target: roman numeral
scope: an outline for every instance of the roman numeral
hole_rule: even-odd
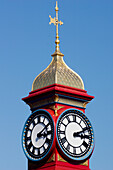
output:
[[[59,134],[65,134],[65,131],[59,131]]]
[[[51,134],[52,132],[51,131],[47,131],[47,135]]]
[[[33,127],[34,127],[36,123],[35,123],[34,119],[33,121],[32,124],[33,122]]]
[[[73,153],[76,154],[76,148],[73,148]]]
[[[64,144],[66,141],[66,137],[65,137],[61,139],[61,142]]]
[[[44,123],[45,120],[45,116],[43,121]]]
[[[89,136],[88,135],[84,135],[84,138],[89,139]]]
[[[28,146],[29,151],[32,145],[32,142],[30,142]]]
[[[50,124],[48,123],[49,124],[45,125],[44,129],[48,127]]]
[[[70,123],[71,122],[69,117],[67,116],[68,123]]]
[[[88,147],[88,144],[84,141],[82,145],[86,148]]]
[[[76,122],[76,117],[77,116],[73,115],[73,121]]]
[[[82,148],[80,146],[80,150],[82,153]]]
[[[38,149],[35,148],[34,153],[36,155],[38,155]]]
[[[61,124],[65,126],[67,126],[62,122]]]
[[[49,145],[50,141],[47,137],[46,139],[46,143],[48,143]]]
[[[32,153],[36,152],[35,151],[35,148],[33,146],[33,150]]]
[[[27,136],[27,141],[30,140],[31,140],[31,136],[29,136],[28,138]]]
[[[70,149],[70,145],[68,143],[67,148],[68,152]]]
[[[81,121],[83,120],[80,120],[79,124],[81,124]]]
[[[37,119],[38,119],[38,123],[40,123],[40,116],[38,116]]]
[[[38,149],[38,155],[40,155],[40,149]]]

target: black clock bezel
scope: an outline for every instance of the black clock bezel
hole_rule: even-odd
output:
[[[64,155],[68,158],[72,160],[81,161],[82,161],[88,158],[92,154],[94,147],[94,134],[92,126],[90,122],[86,116],[82,111],[75,109],[68,109],[64,111],[59,117],[57,121],[56,127],[56,131],[57,141],[59,147]],[[72,113],[77,114],[77,116],[79,116],[86,122],[89,129],[91,135],[90,140],[90,145],[87,146],[89,147],[85,150],[84,154],[79,155],[79,156],[72,154],[67,150],[66,149],[63,145],[61,141],[59,135],[60,137],[60,133],[59,128],[62,120],[65,116],[66,115],[70,114]]]
[[[23,129],[22,136],[22,146],[25,154],[27,158],[31,160],[32,161],[39,161],[43,159],[47,156],[51,149],[53,144],[54,138],[54,131],[55,131],[53,118],[52,118],[51,114],[47,111],[43,109],[39,109],[35,111],[34,111],[29,117],[26,122]],[[48,147],[47,151],[37,156],[30,152],[28,148],[26,142],[27,142],[26,138],[27,139],[26,133],[30,124],[36,117],[41,116],[39,115],[43,116],[42,115],[48,118],[50,123],[51,123],[51,128],[52,126],[51,133],[52,137],[51,138],[50,143]]]

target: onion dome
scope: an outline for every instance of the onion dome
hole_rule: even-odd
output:
[[[54,84],[59,84],[67,86],[74,87],[80,89],[84,89],[84,85],[82,80],[80,76],[78,74],[68,67],[64,61],[62,56],[58,55],[57,55],[53,57],[52,61],[47,68],[36,77],[34,81],[32,86],[32,90],[40,89],[41,88]]]
[[[60,40],[59,42],[58,29],[58,24],[62,25],[64,23],[60,21],[58,21],[58,8],[57,3],[56,1],[56,5],[55,9],[56,13],[56,18],[54,17],[53,19],[50,15],[50,23],[48,24],[54,23],[54,24],[56,27],[56,42],[55,40],[56,45],[56,49],[54,53],[55,54],[52,54],[53,59],[52,60],[48,67],[37,76],[34,81],[32,85],[32,91],[48,86],[54,84],[58,84],[72,87],[84,90],[84,85],[82,80],[80,76],[75,72],[67,66],[63,59],[63,55],[64,56],[60,51],[59,46]]]

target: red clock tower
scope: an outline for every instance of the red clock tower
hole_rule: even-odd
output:
[[[24,152],[27,157],[28,161],[28,170],[86,170],[90,170],[89,165],[89,159],[93,151],[94,147],[94,135],[92,126],[85,114],[86,105],[95,97],[88,95],[86,90],[84,90],[84,85],[82,80],[80,76],[75,72],[67,66],[63,59],[63,55],[60,51],[59,47],[58,24],[62,25],[64,23],[58,20],[58,7],[56,1],[56,8],[55,6],[56,15],[55,19],[50,16],[50,24],[53,23],[56,27],[56,49],[52,56],[52,60],[48,67],[37,76],[34,81],[32,85],[32,90],[27,97],[21,99],[29,105],[32,113],[27,120],[24,127],[22,137],[22,144]]]

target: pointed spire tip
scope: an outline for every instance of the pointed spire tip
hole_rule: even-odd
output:
[[[62,25],[64,23],[58,20],[58,4],[56,0],[56,5],[55,9],[56,13],[56,17],[52,18],[49,14],[50,20],[49,24],[53,23],[56,27],[56,41],[55,39],[56,48],[55,52],[52,56],[56,55],[57,54],[63,56],[63,55],[60,51],[59,46],[60,42],[58,32],[58,24]]]

